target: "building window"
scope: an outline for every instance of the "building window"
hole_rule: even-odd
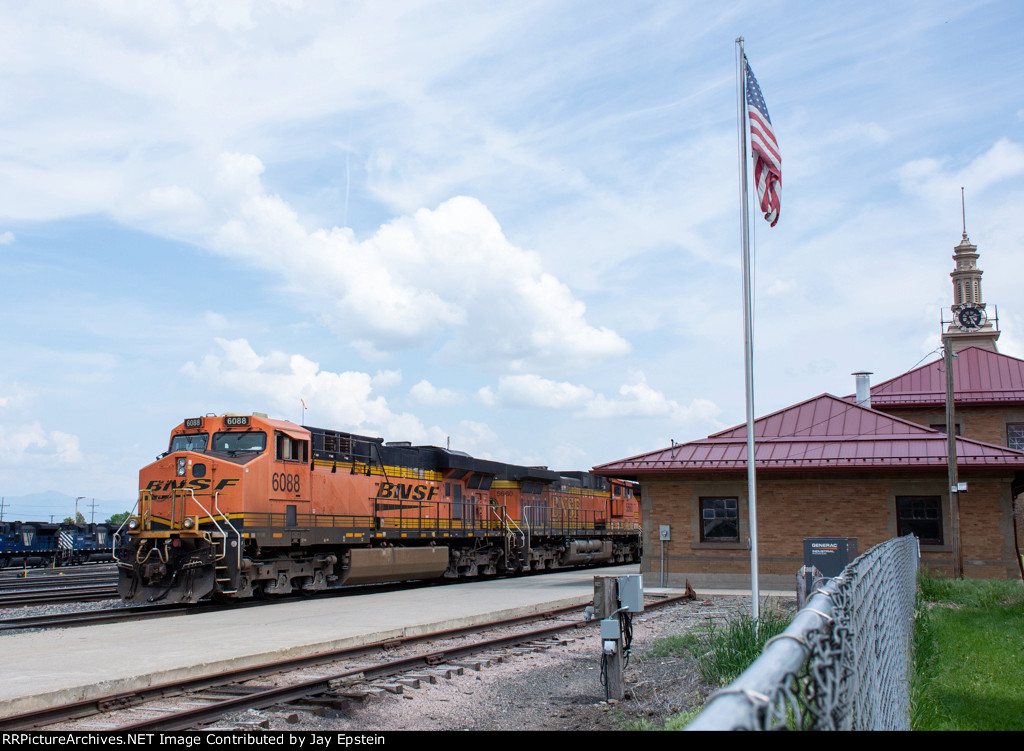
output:
[[[939,496],[898,496],[896,500],[897,512],[897,532],[899,536],[914,534],[922,544],[932,544],[939,545],[943,544],[943,537],[941,507],[941,500]]]
[[[711,542],[739,542],[739,528],[738,499],[734,497],[702,497],[700,501],[701,523],[701,540]]]
[[[1024,451],[1024,424],[1009,424],[1007,427],[1007,447],[1012,449]]]

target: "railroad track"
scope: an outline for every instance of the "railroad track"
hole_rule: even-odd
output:
[[[0,592],[5,594],[18,592],[59,589],[64,588],[87,586],[116,586],[117,580],[116,574],[93,574],[91,575],[72,575],[55,577],[24,579],[18,579],[0,582]]]
[[[24,568],[20,567],[0,568],[0,587],[10,580],[43,579],[55,576],[61,577],[92,576],[106,573],[116,578],[117,567],[112,563],[89,563],[74,566],[52,567],[34,567]]]
[[[174,603],[143,605],[132,605],[94,610],[0,618],[0,632],[27,629],[51,629],[124,622],[184,614],[197,614],[264,606],[308,600],[308,595],[294,594],[270,599],[241,601],[225,603],[206,601],[198,603]],[[342,588],[316,593],[319,598],[339,597],[390,591],[403,586],[394,584],[381,584]],[[85,599],[70,591],[64,599],[45,599],[17,602],[12,598],[11,604],[30,605],[81,601]],[[109,599],[117,596],[116,586],[113,594],[99,599]],[[6,602],[0,594],[0,606]]]
[[[0,608],[37,605],[61,604],[71,602],[82,602],[112,599],[117,598],[118,594],[116,585],[103,585],[101,586],[75,586],[59,589],[48,588],[42,589],[33,589],[15,592],[0,592]],[[0,621],[0,628],[2,628],[3,621]]]
[[[341,710],[373,693],[420,681],[436,681],[484,663],[478,655],[513,649],[542,649],[558,644],[560,633],[578,631],[598,622],[573,619],[552,625],[436,649],[431,649],[377,662],[381,651],[412,647],[550,619],[566,617],[581,610],[579,606],[569,608],[397,640],[390,640],[301,658],[278,661],[97,698],[86,701],[0,719],[0,731],[31,729],[69,730],[172,731],[205,727],[231,714],[248,710],[282,706],[291,711]],[[646,609],[654,609],[689,599],[675,596],[646,604]],[[248,682],[264,680],[273,675],[280,685],[269,687]],[[162,705],[174,696],[177,704],[172,710]],[[79,721],[78,727],[65,724],[71,720]],[[316,676],[309,677],[308,670],[315,668]],[[381,686],[383,678],[393,681]]]
[[[122,622],[180,614],[184,612],[208,612],[231,607],[213,604],[204,606],[175,604],[144,605],[89,611],[81,611],[59,614],[12,617],[0,619],[0,631],[10,631],[26,629],[49,629]]]
[[[50,569],[7,571],[0,574],[0,608],[21,606],[58,604],[77,601],[93,601],[117,598],[117,573],[114,567],[104,567],[103,570],[92,569],[87,571],[63,569]]]

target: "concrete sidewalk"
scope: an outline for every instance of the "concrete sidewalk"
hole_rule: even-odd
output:
[[[638,565],[630,565],[345,597],[325,598],[210,613],[176,616],[118,624],[105,624],[58,630],[0,635],[4,655],[5,679],[0,685],[0,717],[174,681],[286,658],[310,655],[384,640],[473,625],[487,621],[575,605],[581,609],[592,601],[594,576],[638,573]]]

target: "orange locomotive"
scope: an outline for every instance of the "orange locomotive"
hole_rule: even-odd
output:
[[[172,430],[169,450],[140,471],[140,496],[135,512],[118,534],[119,593],[128,601],[194,602],[205,597],[242,598],[376,582],[469,577],[599,563],[622,563],[640,559],[639,505],[635,484],[579,472],[564,473],[473,458],[461,452],[302,426],[256,414],[191,417]]]

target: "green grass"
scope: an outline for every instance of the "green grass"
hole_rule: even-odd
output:
[[[915,668],[912,682],[913,704],[912,725],[915,730],[1024,730],[1024,694],[1020,689],[1024,672],[1024,586],[1016,580],[953,580],[923,574],[919,578],[920,592],[915,630]]]
[[[643,661],[667,657],[691,657],[695,659],[698,671],[703,681],[716,687],[727,685],[737,678],[762,652],[766,641],[785,630],[793,616],[775,608],[767,607],[756,621],[749,614],[732,617],[722,627],[711,623],[705,628],[658,639],[642,657]],[[696,706],[666,720],[665,730],[684,729],[704,707]],[[650,721],[642,720],[628,725],[624,729],[641,730],[657,729]]]

